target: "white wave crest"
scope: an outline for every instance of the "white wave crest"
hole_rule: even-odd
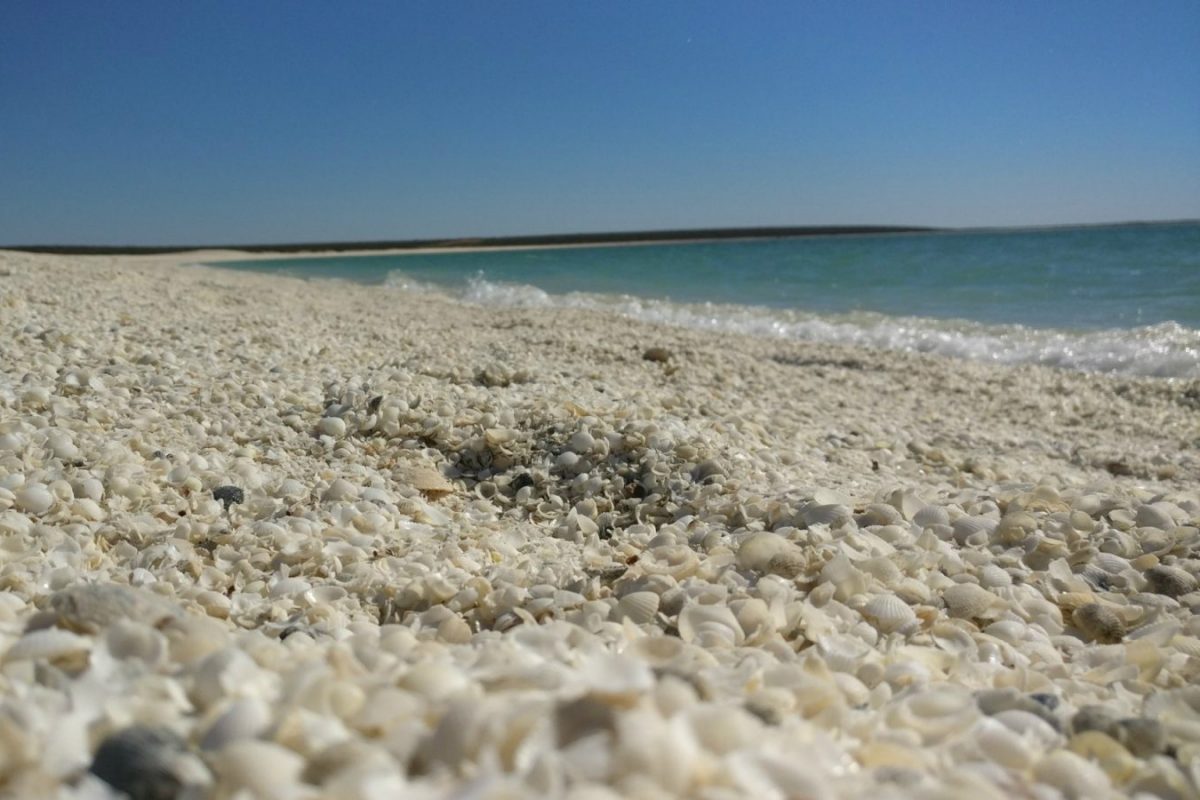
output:
[[[575,292],[554,295],[532,285],[494,282],[479,274],[457,289],[448,290],[392,272],[384,284],[408,291],[442,293],[474,305],[511,308],[576,308],[614,313],[648,322],[700,329],[935,354],[1001,364],[1034,364],[1085,371],[1139,376],[1200,378],[1200,331],[1169,322],[1140,327],[1080,331],[1032,328],[1019,325],[987,325],[970,321],[890,316],[873,312],[822,314],[754,306],[708,303],[683,303],[631,296]]]

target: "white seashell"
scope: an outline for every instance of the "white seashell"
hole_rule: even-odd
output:
[[[915,692],[887,710],[885,718],[891,729],[913,731],[926,746],[939,743],[971,728],[981,715],[970,692],[962,688],[947,685]]]
[[[721,605],[703,605],[696,603],[690,603],[680,612],[677,623],[680,637],[684,642],[697,644],[706,648],[722,648],[738,646],[744,641],[744,634],[736,618],[728,607]]]
[[[894,632],[909,633],[916,629],[919,623],[913,608],[894,594],[879,594],[865,604],[861,613],[876,629],[885,634]]]
[[[835,672],[856,673],[872,650],[870,646],[856,637],[843,634],[830,634],[817,639],[817,650],[831,671]]]
[[[1069,798],[1088,798],[1108,796],[1112,790],[1108,778],[1100,767],[1068,750],[1057,750],[1047,755],[1038,762],[1033,771],[1033,775],[1038,782],[1053,787]]]
[[[987,564],[981,568],[978,574],[980,585],[987,589],[993,589],[1012,585],[1012,576],[1004,569],[994,564]]]
[[[805,526],[810,527],[817,525],[827,525],[834,529],[853,522],[853,515],[850,508],[841,504],[825,504],[813,503],[804,507],[800,514]]]
[[[92,649],[92,639],[72,632],[53,628],[49,628],[26,633],[11,646],[4,655],[4,661],[32,660],[41,659],[54,660],[85,655]]]
[[[291,788],[299,783],[305,762],[303,757],[282,745],[271,742],[241,740],[237,747],[228,747],[213,755],[210,762],[218,775],[222,786],[227,788],[235,795],[244,794],[255,797],[272,798],[301,797],[301,793]]]
[[[757,533],[744,540],[738,548],[737,557],[738,566],[744,569],[759,572],[768,572],[772,560],[794,554],[799,558],[803,559],[803,551],[794,544],[778,534],[772,533]]]
[[[650,623],[654,620],[659,608],[661,600],[657,593],[650,591],[638,591],[622,596],[613,610],[614,619],[618,620],[627,619],[638,625]]]
[[[200,747],[205,750],[219,750],[231,742],[256,738],[268,728],[271,718],[269,706],[261,698],[250,696],[234,700],[213,722],[200,739]]]
[[[104,644],[109,653],[117,660],[135,659],[142,661],[151,666],[156,666],[164,662],[168,649],[167,638],[159,631],[138,621],[125,619],[116,621],[109,626],[104,635]]]
[[[339,417],[334,417],[323,417],[317,424],[318,433],[336,438],[341,438],[345,436],[347,431],[346,421]]]
[[[115,583],[77,584],[51,595],[49,604],[60,626],[83,633],[96,633],[116,621],[132,619],[154,627],[178,615],[179,611],[161,597],[148,591]]]
[[[17,508],[31,514],[41,515],[48,511],[54,504],[54,496],[46,485],[41,483],[27,483],[15,490],[14,494]]]
[[[1164,503],[1153,503],[1139,506],[1134,519],[1136,525],[1140,527],[1149,527],[1167,530],[1177,525],[1172,512],[1183,514],[1176,507],[1172,509],[1172,504]]]
[[[401,479],[430,499],[435,500],[453,492],[455,487],[436,469],[425,467],[411,467],[401,471]]]
[[[1033,763],[1037,755],[1029,740],[1013,731],[1005,725],[990,718],[983,718],[978,721],[972,733],[973,742],[983,757],[1006,768],[1021,771],[1028,769]]]
[[[331,482],[329,486],[322,495],[322,501],[331,502],[352,500],[357,497],[357,489],[345,479],[338,478]]]
[[[884,556],[880,556],[857,563],[861,570],[873,576],[885,586],[891,587],[903,577],[903,573],[893,560]]]
[[[835,587],[835,597],[844,602],[853,596],[864,593],[869,588],[869,582],[866,574],[852,563],[844,554],[839,554],[823,566],[820,575],[820,579],[831,584]]]
[[[923,528],[938,525],[949,525],[950,522],[948,513],[944,507],[931,505],[928,505],[921,508],[912,515],[912,522]]]
[[[963,544],[976,535],[988,536],[997,526],[997,520],[982,516],[963,516],[952,523],[953,536],[958,543]]]
[[[941,594],[950,616],[966,619],[977,619],[987,617],[992,610],[1003,604],[1000,598],[991,592],[976,584],[968,583],[961,583],[947,589]]]

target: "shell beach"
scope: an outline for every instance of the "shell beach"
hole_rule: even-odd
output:
[[[184,265],[197,256],[89,258],[0,253],[0,796],[102,798],[649,798],[1196,798],[1200,777],[1200,382],[1115,377],[660,327],[589,311],[492,309],[372,287]]]

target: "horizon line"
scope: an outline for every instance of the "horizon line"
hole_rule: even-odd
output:
[[[1134,220],[1093,223],[1062,223],[1035,225],[942,227],[917,225],[871,225],[867,224],[659,229],[496,236],[472,236],[393,240],[389,239],[307,241],[284,243],[149,245],[33,244],[25,245],[0,245],[0,250],[59,255],[153,255],[183,253],[202,250],[227,250],[251,253],[331,251],[446,249],[489,247],[533,247],[543,245],[635,244],[790,238],[821,236],[836,236],[1040,230],[1200,223],[1200,217],[1161,220]]]

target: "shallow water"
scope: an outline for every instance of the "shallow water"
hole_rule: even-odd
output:
[[[763,335],[921,351],[1005,363],[1031,363],[1135,375],[1200,377],[1200,223],[1058,229],[931,233],[400,255],[273,259],[225,263],[220,266],[380,284],[409,290],[441,292],[484,306],[604,308],[648,321]]]

